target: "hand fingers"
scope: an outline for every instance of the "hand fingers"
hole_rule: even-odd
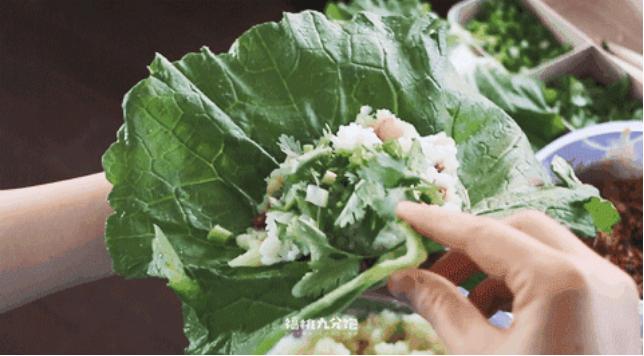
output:
[[[427,319],[432,325],[441,339],[445,344],[450,353],[464,353],[464,340],[469,340],[496,335],[499,331],[488,323],[472,303],[458,291],[456,287],[443,277],[429,271],[418,269],[411,269],[396,273],[389,278],[388,287],[391,293],[398,297],[407,299],[412,305],[415,311]]]
[[[510,310],[513,296],[511,292],[508,288],[502,281],[492,278],[487,278],[472,289],[468,295],[468,299],[475,305],[484,316],[489,317],[499,310]],[[463,283],[475,273],[479,272],[478,267],[464,254],[454,251],[449,251],[436,262],[429,270],[442,276],[454,284],[459,285]]]
[[[554,250],[516,229],[497,220],[463,213],[450,211],[436,206],[407,202],[400,202],[397,207],[397,215],[409,223],[419,232],[437,242],[467,255],[482,271],[491,276],[503,280],[512,291],[518,291],[522,285],[522,281],[518,276],[525,272],[526,266],[537,265],[554,257]],[[531,265],[530,261],[536,262]]]
[[[542,212],[531,210],[525,210],[512,215],[503,219],[504,222],[517,229],[531,236],[549,246],[563,252],[574,253],[589,252],[590,250],[573,234],[565,227],[554,220]]]
[[[464,282],[475,273],[480,271],[477,265],[466,255],[462,253],[454,251],[449,251],[431,266],[429,270],[444,277],[455,285],[459,285]]]
[[[487,278],[470,291],[468,298],[484,316],[489,317],[491,316],[499,310],[507,306],[511,306],[513,296],[511,292],[503,282],[499,280],[491,278]]]

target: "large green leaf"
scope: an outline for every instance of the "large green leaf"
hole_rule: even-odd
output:
[[[279,267],[269,267],[260,269],[223,267],[215,271],[187,266],[178,253],[179,248],[175,248],[169,240],[178,236],[167,235],[155,225],[155,237],[152,241],[153,257],[148,269],[150,275],[168,279],[168,285],[182,298],[185,324],[184,330],[190,341],[188,351],[192,353],[208,354],[213,353],[234,353],[244,349],[250,352],[255,345],[246,345],[248,335],[261,331],[266,325],[307,305],[311,299],[293,297],[290,287],[306,273],[306,264],[302,262],[293,263]]]
[[[353,0],[347,3],[340,1],[334,2],[332,1],[328,2],[325,8],[325,13],[330,19],[339,20],[350,20],[356,14],[363,11],[373,13],[382,16],[402,15],[403,16],[420,16],[428,14],[431,9],[430,3],[419,0]]]
[[[559,114],[557,109],[548,104],[544,95],[544,83],[537,79],[523,74],[512,74],[501,68],[482,66],[478,66],[474,76],[478,90],[485,96],[504,110],[517,122],[526,134],[534,147],[538,149],[544,146],[566,132],[566,122]]]
[[[265,190],[265,178],[283,157],[277,137],[285,133],[306,144],[320,137],[326,127],[332,130],[352,120],[362,104],[390,110],[415,126],[422,135],[445,131],[457,141],[461,166],[458,174],[469,193],[472,205],[514,192],[535,193],[552,185],[534,157],[524,133],[502,110],[476,93],[466,92],[446,61],[443,24],[433,17],[384,17],[363,13],[340,25],[313,11],[296,14],[286,14],[281,22],[261,24],[244,33],[227,53],[216,55],[205,48],[173,63],[158,54],[150,66],[150,76],[136,85],[124,98],[124,123],[115,142],[103,156],[103,164],[113,188],[109,201],[115,212],[107,221],[106,240],[117,272],[127,277],[165,276],[184,301],[185,331],[191,343],[187,351],[197,353],[266,351],[281,334],[281,319],[288,315],[313,318],[337,311],[396,269],[414,265],[422,260],[425,252],[413,231],[405,231],[406,251],[397,251],[403,256],[383,261],[317,299],[293,297],[292,288],[310,268],[303,262],[282,263],[271,267],[232,269],[225,263],[241,252],[233,243],[223,244],[206,240],[209,229],[217,225],[237,233],[250,226]],[[183,286],[192,286],[184,293]]]

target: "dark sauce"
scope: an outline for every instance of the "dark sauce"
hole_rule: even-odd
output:
[[[642,213],[642,176],[641,167],[633,167],[629,164],[618,161],[603,161],[576,171],[579,177],[584,183],[592,184],[600,190],[602,196],[612,202],[620,214],[621,220],[615,225],[610,233],[599,232],[595,239],[582,239],[585,243],[600,255],[609,260],[631,276],[638,286],[640,297],[642,297],[642,271],[643,267],[642,260]]]

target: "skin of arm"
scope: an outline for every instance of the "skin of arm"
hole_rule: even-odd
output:
[[[78,178],[25,188],[0,191],[0,287],[0,313],[11,309],[56,291],[112,275],[111,262],[105,246],[103,237],[105,221],[111,210],[107,202],[107,196],[112,188],[102,172]]]

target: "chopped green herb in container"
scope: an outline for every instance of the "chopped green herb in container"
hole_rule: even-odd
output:
[[[573,75],[567,74],[547,83],[526,74],[512,74],[502,68],[481,66],[476,69],[474,79],[479,92],[500,107],[513,118],[526,134],[536,151],[569,131],[608,121],[642,120],[643,116],[641,99],[632,97],[630,92],[631,84],[629,77],[625,76],[607,85],[588,77],[581,78]]]
[[[511,72],[516,72],[535,67],[549,60],[568,52],[572,47],[568,44],[562,44],[557,41],[549,30],[541,23],[537,17],[524,7],[516,0],[490,0],[484,2],[478,15],[465,26],[480,43],[483,49],[498,60]]]
[[[642,120],[642,101],[629,96],[630,80],[625,76],[609,85],[599,83],[590,78],[581,79],[567,74],[546,87],[544,91],[546,102],[557,109],[562,117],[574,128],[580,128],[599,123],[618,120]]]

